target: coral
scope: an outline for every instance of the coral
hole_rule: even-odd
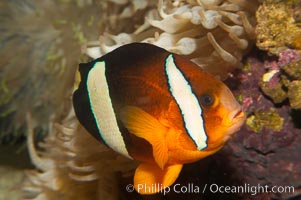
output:
[[[301,82],[300,80],[296,81],[297,80],[293,81],[292,81],[289,86],[288,95],[288,99],[289,97],[291,107],[293,107],[295,109],[301,109]]]
[[[231,88],[235,88],[234,93],[242,98],[243,106],[248,114],[246,125],[229,141],[229,145],[224,148],[219,155],[215,155],[212,159],[216,158],[215,164],[219,163],[219,166],[211,166],[216,168],[215,173],[224,173],[222,180],[232,179],[227,185],[237,184],[240,185],[246,183],[253,185],[266,185],[270,188],[278,185],[294,187],[294,192],[289,192],[273,193],[269,192],[255,195],[250,197],[242,196],[230,199],[292,199],[300,197],[301,190],[300,186],[301,174],[299,170],[301,166],[300,151],[301,134],[300,112],[292,110],[289,104],[284,104],[277,106],[268,98],[264,95],[262,90],[258,87],[258,83],[262,81],[262,78],[266,72],[265,66],[270,63],[263,60],[259,53],[252,53],[247,60],[247,64],[243,71],[237,72],[227,82]],[[275,69],[279,68],[278,62],[272,61],[269,70]],[[219,177],[212,178],[214,183],[221,181]],[[218,162],[222,158],[225,160]]]
[[[261,77],[260,86],[265,95],[269,96],[275,104],[284,103],[287,98],[288,99],[292,108],[295,109],[300,109],[301,98],[298,94],[301,70],[300,66],[301,62],[300,58],[301,36],[301,29],[299,25],[299,14],[301,9],[299,1],[265,1],[259,8],[256,13],[258,23],[255,30],[257,37],[257,47],[268,52],[270,55],[274,55],[279,58],[276,62],[274,57],[265,63],[266,73]]]
[[[284,67],[281,67],[288,76],[292,78],[290,79],[301,80],[301,69],[300,64],[301,66],[301,60],[297,61],[299,62],[292,62],[288,64],[283,66]]]
[[[208,71],[223,78],[227,77],[227,72],[239,67],[242,57],[247,51],[251,45],[254,37],[254,13],[257,7],[257,1],[245,1],[223,0],[208,1],[202,0],[168,1],[158,0],[158,8],[151,9],[146,13],[144,23],[140,25],[130,33],[123,32],[115,35],[107,33],[101,35],[99,41],[92,42],[88,42],[86,48],[85,53],[94,58],[99,57],[124,44],[135,42],[144,42],[151,43],[164,48],[169,51],[184,55]]]
[[[276,103],[280,103],[284,101],[287,97],[287,95],[283,88],[282,89],[282,84],[278,82],[274,83],[273,87],[270,81],[272,79],[267,79],[266,76],[270,75],[271,72],[267,72],[269,73],[264,74],[260,86],[263,92],[268,96]]]
[[[266,0],[259,8],[256,14],[258,23],[255,30],[257,37],[257,47],[267,52],[269,56],[265,55],[260,58],[265,61],[262,62],[257,58],[250,59],[250,68],[248,73],[254,74],[243,81],[240,90],[251,84],[252,94],[245,94],[247,98],[251,98],[253,102],[248,108],[249,117],[247,119],[246,128],[242,130],[242,134],[231,141],[234,154],[240,164],[236,167],[242,167],[242,172],[250,175],[243,176],[247,183],[266,184],[271,187],[275,185],[287,185],[294,186],[294,193],[290,192],[274,194],[269,194],[269,198],[282,199],[296,199],[300,198],[301,189],[300,186],[301,175],[299,169],[301,165],[300,158],[300,154],[294,153],[301,150],[300,123],[300,104],[301,100],[300,95],[300,49],[301,45],[300,34],[300,1],[274,1]],[[254,88],[259,82],[260,90]],[[261,134],[253,134],[254,131]]]
[[[293,4],[286,1],[282,1],[277,3],[274,0],[270,3],[265,3],[259,7],[256,13],[257,23],[255,31],[257,37],[256,38],[256,43],[257,47],[263,50],[267,51],[271,54],[278,55],[282,51],[290,47],[300,46],[298,41],[301,35],[301,30],[296,21],[294,17],[295,10]]]
[[[278,61],[269,61],[265,62],[265,67],[268,72],[264,73],[260,82],[260,86],[265,95],[269,96],[273,101],[275,103],[283,103],[288,98],[290,105],[293,109],[300,109],[301,98],[299,94],[300,88],[300,67],[301,63],[299,51],[288,49],[284,50],[279,55]]]
[[[250,127],[254,132],[262,132],[263,128],[266,128],[271,129],[275,131],[281,131],[281,130],[283,127],[283,123],[284,119],[280,117],[276,110],[272,109],[270,109],[270,110],[266,112],[267,111],[259,110],[257,111],[253,114],[248,117],[246,121],[246,125]]]

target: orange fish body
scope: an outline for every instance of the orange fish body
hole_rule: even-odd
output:
[[[78,89],[74,92],[73,99],[76,114],[80,122],[90,133],[116,151],[130,158],[141,161],[135,172],[134,181],[135,188],[139,193],[146,194],[157,192],[147,189],[155,184],[161,184],[163,188],[173,184],[181,171],[183,164],[196,161],[212,154],[221,149],[232,133],[236,132],[244,122],[245,115],[230,91],[223,83],[204,71],[198,66],[190,61],[178,55],[170,53],[163,49],[149,44],[135,43],[123,46],[92,62],[80,65],[81,81]]]

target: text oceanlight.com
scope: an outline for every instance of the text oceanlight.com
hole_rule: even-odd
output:
[[[246,184],[238,186],[229,186],[214,184],[206,184],[201,186],[191,183],[184,185],[178,184],[168,187],[164,188],[162,184],[154,184],[150,185],[142,184],[138,184],[136,189],[140,193],[156,193],[167,194],[171,192],[182,194],[187,193],[193,193],[195,194],[208,192],[215,193],[222,193],[229,194],[233,193],[242,194],[246,193],[248,194],[255,195],[259,193],[294,193],[294,186],[271,186],[263,185],[259,184],[255,185]],[[126,190],[129,192],[133,192],[135,187],[131,184],[126,186]]]

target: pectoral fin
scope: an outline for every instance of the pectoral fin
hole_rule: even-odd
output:
[[[131,106],[127,106],[120,110],[120,118],[124,125],[128,130],[128,131],[136,136],[144,139],[148,141],[152,145],[153,151],[153,156],[156,162],[161,169],[163,169],[168,160],[168,150],[166,142],[166,136],[168,129],[164,126],[155,118],[143,110],[137,107]]]
[[[141,163],[138,167],[135,172],[134,181],[134,186],[136,191],[141,194],[153,194],[159,192],[166,187],[167,187],[173,184],[177,178],[181,170],[183,165],[180,164],[167,166],[162,171],[157,165],[145,163]]]

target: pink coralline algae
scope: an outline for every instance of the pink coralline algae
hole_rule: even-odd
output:
[[[260,59],[250,56],[248,60],[248,65],[243,71],[238,74],[231,85],[231,80],[228,80],[229,85],[236,89],[234,91],[237,96],[241,96],[244,108],[248,114],[247,123],[238,134],[234,135],[228,146],[213,158],[222,159],[218,161],[214,160],[212,165],[216,164],[220,166],[213,167],[212,171],[216,170],[222,178],[215,177],[215,182],[220,183],[221,179],[230,185],[232,184],[239,185],[245,183],[252,185],[266,185],[270,190],[272,186],[282,185],[293,186],[296,192],[270,193],[265,193],[257,194],[253,196],[243,195],[233,197],[229,199],[288,199],[297,195],[300,190],[301,170],[300,154],[301,148],[300,112],[291,110],[291,105],[284,103],[280,106],[275,107],[274,102],[264,95],[262,89],[257,86],[266,72],[265,66],[267,62],[261,62]],[[278,67],[282,70],[276,60],[270,67]],[[223,170],[218,168],[223,165]],[[225,163],[232,163],[226,166]],[[247,76],[249,79],[242,78]],[[239,84],[236,83],[239,78]]]
[[[278,64],[281,67],[285,66],[291,63],[292,62],[298,62],[300,59],[300,52],[297,50],[291,49],[287,49],[279,53]]]
[[[243,99],[242,104],[242,110],[246,111],[250,106],[253,102],[253,99],[251,97],[247,97]]]
[[[299,76],[301,71],[300,66],[301,63],[300,58],[300,52],[296,50],[291,49],[287,49],[279,53],[278,61],[265,61],[265,67],[267,71],[262,77],[260,82],[260,86],[265,95],[269,96],[273,101],[275,103],[281,103],[285,101],[283,100],[289,99],[290,104],[292,108],[297,109],[301,109],[301,99],[299,94],[301,90],[300,84],[300,80],[301,76]]]

